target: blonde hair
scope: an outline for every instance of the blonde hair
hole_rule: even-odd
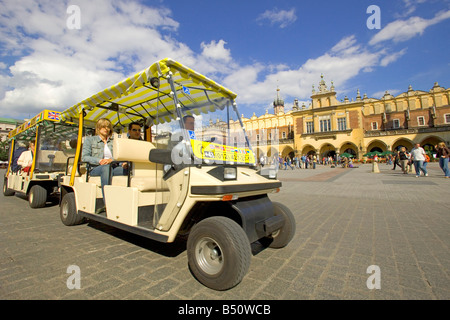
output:
[[[399,150],[405,152],[407,150],[405,149],[407,148],[403,147]]]
[[[439,142],[441,143],[438,143],[438,147],[441,148],[445,148],[446,146],[447,145],[443,142]]]
[[[108,137],[112,136],[113,132],[113,127],[111,121],[105,118],[102,118],[98,120],[96,124],[96,130],[95,128],[96,135],[98,135],[100,130],[101,129],[106,127],[110,129]]]

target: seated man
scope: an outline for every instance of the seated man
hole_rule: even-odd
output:
[[[141,133],[141,126],[139,123],[135,122],[131,122],[128,127],[128,137],[129,139],[142,140]]]
[[[21,153],[17,161],[17,166],[18,164],[21,168],[24,173],[25,172],[29,173],[30,170],[33,162],[34,153],[35,149],[35,140],[33,140],[29,142],[29,146],[28,150]]]

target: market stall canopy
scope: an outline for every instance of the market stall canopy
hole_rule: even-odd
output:
[[[172,76],[174,82],[179,104],[183,106],[189,103],[192,107],[187,110],[187,114],[198,114],[213,111],[217,108],[224,108],[226,101],[236,99],[236,94],[201,74],[169,58],[166,58],[155,63],[146,69],[86,99],[63,111],[62,116],[63,121],[75,121],[81,112],[85,112],[85,121],[94,123],[101,118],[107,118],[115,125],[126,126],[131,122],[149,120],[155,124],[169,122],[176,117],[176,104],[168,77]]]
[[[363,155],[365,157],[374,157],[375,155],[380,156],[382,155],[382,153],[378,151],[371,151],[373,152],[369,152]]]
[[[355,156],[349,153],[344,153],[340,154],[340,157],[347,157],[348,158],[355,157]]]

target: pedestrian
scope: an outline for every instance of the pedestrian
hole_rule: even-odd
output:
[[[450,155],[450,151],[449,149],[444,142],[440,142],[439,144],[435,146],[435,148],[437,152],[436,156],[439,160],[439,165],[440,167],[443,171],[445,175],[445,178],[450,178],[450,171],[448,167],[449,159]]]
[[[425,155],[425,160],[423,164],[424,169],[427,170],[426,168],[428,163],[430,162],[430,158],[428,154],[426,152]]]
[[[403,170],[402,166],[401,165],[399,156],[399,152],[400,151],[396,150],[394,156],[394,165],[392,169],[393,170],[397,169],[396,168],[396,166],[398,166]]]
[[[404,148],[403,146],[400,150],[399,154],[399,158],[402,169],[404,174],[407,174],[408,172],[408,158],[406,150],[405,146]]]
[[[415,170],[417,179],[420,175],[420,171],[422,171],[424,175],[424,176],[428,176],[427,170],[424,168],[423,164],[425,160],[425,155],[426,155],[424,150],[420,145],[419,143],[416,143],[414,148],[411,151],[411,159],[414,165]]]

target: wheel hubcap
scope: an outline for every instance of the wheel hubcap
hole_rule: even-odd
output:
[[[195,250],[195,256],[197,263],[203,271],[208,274],[212,275],[216,274],[221,271],[223,266],[224,260],[220,246],[211,238],[206,237],[198,241]]]
[[[68,213],[68,207],[67,203],[64,203],[62,206],[62,215],[64,219],[67,219]]]

